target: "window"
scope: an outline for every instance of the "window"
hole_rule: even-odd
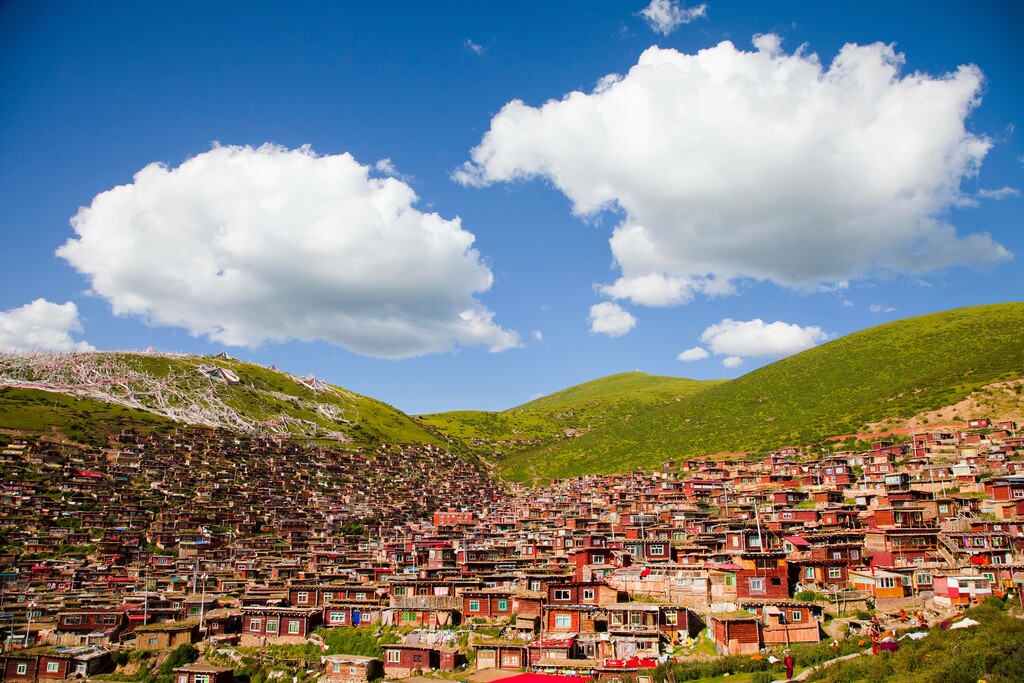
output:
[[[262,631],[262,619],[256,618],[250,619],[249,632],[258,632]]]
[[[804,568],[804,577],[807,579],[815,579],[815,571],[814,567],[809,566]]]
[[[850,555],[850,559],[855,559],[853,560],[859,559],[860,555],[859,550],[855,549],[851,549],[849,555]]]
[[[387,650],[387,662],[392,663],[397,663],[401,661],[401,650]]]
[[[399,597],[407,595],[406,594],[406,587],[402,586],[400,587],[395,587],[394,590],[394,595]]]
[[[297,593],[296,599],[299,604],[308,604],[309,600],[309,592],[301,591]]]
[[[302,622],[298,620],[290,620],[288,623],[288,634],[298,634],[301,632],[301,628]]]
[[[346,612],[333,611],[329,613],[329,623],[336,624],[342,624],[346,622]]]
[[[509,607],[508,600],[500,599],[497,603],[497,607],[498,611],[503,612],[508,611]]]
[[[414,612],[402,612],[402,622],[407,623],[416,623],[418,615]]]
[[[340,673],[341,671],[341,662],[335,661],[336,662],[332,662],[332,671],[335,673]]]
[[[48,662],[46,668],[47,673],[54,673],[59,672],[60,667],[59,662]]]
[[[194,683],[209,683],[209,674],[196,674],[194,677]]]
[[[178,683],[187,683],[188,681],[188,676],[186,675],[180,675],[178,678]]]
[[[154,637],[150,637],[148,640],[148,644],[151,645],[158,645],[158,638]]]
[[[621,612],[611,612],[609,616],[611,625],[621,625],[623,622],[623,616]]]
[[[591,559],[591,564],[605,564],[605,557],[602,555],[594,555]]]
[[[571,628],[571,614],[555,614],[555,628]]]
[[[665,611],[665,621],[667,625],[677,625],[678,621],[678,615],[676,611]]]
[[[764,593],[766,589],[766,580],[762,577],[748,577],[748,589],[751,594],[760,593]]]
[[[18,664],[17,667],[17,675],[26,675],[27,673],[27,664]]]
[[[553,599],[556,601],[562,601],[567,602],[571,599],[570,596],[570,590],[566,589],[556,589],[553,593]]]
[[[480,612],[480,602],[477,600],[471,600],[469,603],[469,612]]]
[[[583,589],[583,600],[587,600],[592,601],[595,597],[595,589]]]
[[[278,620],[271,620],[267,619],[265,631],[268,633],[278,633]]]
[[[650,555],[655,556],[660,556],[665,554],[664,546],[660,544],[650,545]]]
[[[327,592],[323,594],[323,598],[324,602],[329,602],[333,601],[334,596],[333,592]]]
[[[799,622],[803,620],[803,613],[798,610],[792,610],[790,614],[790,618],[792,622]]]
[[[189,609],[189,615],[192,616],[197,616],[199,613],[199,606],[191,606]]]
[[[877,579],[877,583],[878,587],[883,588],[891,588],[895,587],[895,582],[893,578],[889,577],[881,577]]]
[[[505,666],[518,666],[520,663],[520,659],[518,653],[502,653],[502,664]]]
[[[842,567],[828,567],[828,579],[842,579]]]

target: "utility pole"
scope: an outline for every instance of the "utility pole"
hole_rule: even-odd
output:
[[[31,626],[32,620],[32,614],[36,604],[34,601],[28,603],[27,610],[27,623],[25,639],[25,647],[29,648]]]
[[[202,576],[202,589],[200,609],[200,620],[199,629],[201,633],[204,628],[205,595],[206,589],[207,574],[204,573]]]
[[[148,565],[144,571],[144,614],[143,625],[147,625],[148,621]]]

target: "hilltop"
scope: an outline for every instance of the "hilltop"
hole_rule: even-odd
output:
[[[958,414],[955,405],[1008,413],[999,417],[1022,418],[1024,408],[1024,304],[1014,303],[960,309],[889,323],[843,337],[766,366],[731,381],[706,386],[688,396],[646,409],[627,420],[611,420],[572,439],[550,439],[508,454],[498,466],[504,476],[515,481],[659,467],[666,460],[726,452],[763,451],[788,445],[815,445],[836,436],[899,428],[913,419],[916,428],[926,428],[932,419],[954,423],[970,416]]]
[[[47,435],[100,446],[125,427],[144,432],[168,431],[179,424],[219,427],[244,433],[362,444],[399,443],[439,445],[485,457],[505,479],[521,481],[656,468],[668,460],[730,452],[761,452],[790,445],[842,448],[844,438],[957,423],[978,416],[1024,420],[1024,304],[1012,303],[961,309],[897,321],[852,334],[779,361],[732,380],[703,381],[630,372],[590,381],[501,412],[465,411],[411,417],[379,401],[322,382],[226,357],[147,353],[0,354],[0,430]]]
[[[568,388],[502,412],[462,411],[417,416],[419,420],[453,437],[478,443],[511,447],[558,437],[574,436],[615,422],[628,422],[632,416],[682,399],[719,384],[725,380],[698,380],[651,375],[639,372],[628,372],[605,377]]]
[[[226,355],[208,356],[157,353],[105,352],[83,352],[55,354],[0,354],[0,429],[47,434],[85,443],[103,444],[124,427],[144,432],[168,431],[178,424],[222,428],[246,434],[262,434],[343,442],[442,444],[442,440],[398,410],[379,401],[325,383],[313,377],[299,377],[278,370],[232,359]]]

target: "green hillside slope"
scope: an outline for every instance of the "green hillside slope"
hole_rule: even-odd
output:
[[[550,394],[520,406],[502,412],[462,411],[419,416],[420,421],[466,442],[483,442],[484,447],[515,447],[514,442],[531,441],[545,443],[553,440],[566,438],[566,432],[583,433],[609,424],[626,423],[636,415],[657,407],[681,400],[722,382],[718,380],[705,381],[650,375],[638,372],[629,372],[598,379]]]
[[[552,442],[516,452],[500,462],[500,471],[509,479],[522,480],[655,467],[665,460],[730,451],[760,451],[784,446],[816,443],[828,437],[861,431],[865,425],[893,417],[908,418],[916,414],[954,404],[988,383],[1024,377],[1024,304],[1014,303],[955,310],[891,323],[843,337],[679,400],[647,410],[624,422],[612,422],[573,439]]]
[[[66,437],[92,443],[103,442],[120,428],[163,429],[174,423],[219,427],[249,433],[269,433],[294,437],[361,442],[439,443],[443,441],[400,411],[380,402],[325,383],[225,357],[161,354],[94,352],[59,354],[0,354],[0,429],[63,433]]]

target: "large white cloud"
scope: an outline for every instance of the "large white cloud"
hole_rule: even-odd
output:
[[[56,252],[91,280],[92,290],[109,301],[116,315],[141,315],[152,325],[180,327],[229,345],[254,346],[266,341],[323,340],[365,355],[394,358],[446,351],[457,345],[484,345],[497,352],[518,345],[517,335],[494,324],[492,313],[473,296],[490,288],[493,276],[473,247],[474,236],[462,228],[458,218],[450,220],[412,208],[417,198],[410,186],[392,177],[375,178],[349,154],[319,156],[308,148],[292,150],[266,144],[260,148],[218,146],[173,168],[153,163],[135,174],[134,182],[99,194],[70,221],[77,234]]]
[[[686,304],[696,293],[723,293],[737,278],[767,279],[786,286],[806,287],[864,277],[880,271],[925,272],[945,266],[990,264],[1012,256],[987,233],[961,234],[941,216],[965,197],[960,183],[976,173],[992,142],[965,130],[965,120],[979,101],[984,75],[973,65],[945,75],[901,74],[903,59],[889,44],[846,45],[826,69],[812,53],[783,53],[778,36],[755,36],[755,51],[740,51],[729,41],[691,55],[651,46],[626,76],[604,76],[592,93],[574,92],[536,108],[513,100],[498,113],[468,162],[452,176],[465,184],[481,185],[537,177],[548,178],[570,199],[577,215],[591,215],[613,207],[624,215],[609,242],[622,277],[604,289],[606,295],[648,305]]]
[[[590,306],[589,319],[592,333],[616,337],[623,336],[635,327],[637,321],[634,316],[613,302],[604,302]]]
[[[0,351],[27,351],[31,350],[65,352],[70,351],[87,351],[94,349],[88,342],[72,340],[71,333],[82,333],[77,306],[72,301],[61,304],[52,303],[42,298],[38,298],[30,303],[20,307],[0,312]]]
[[[767,323],[760,319],[748,321],[738,321],[727,318],[705,329],[700,338],[716,354],[741,357],[786,356],[809,348],[827,339],[828,335],[820,327],[814,326],[802,327],[798,325],[778,321]]]

